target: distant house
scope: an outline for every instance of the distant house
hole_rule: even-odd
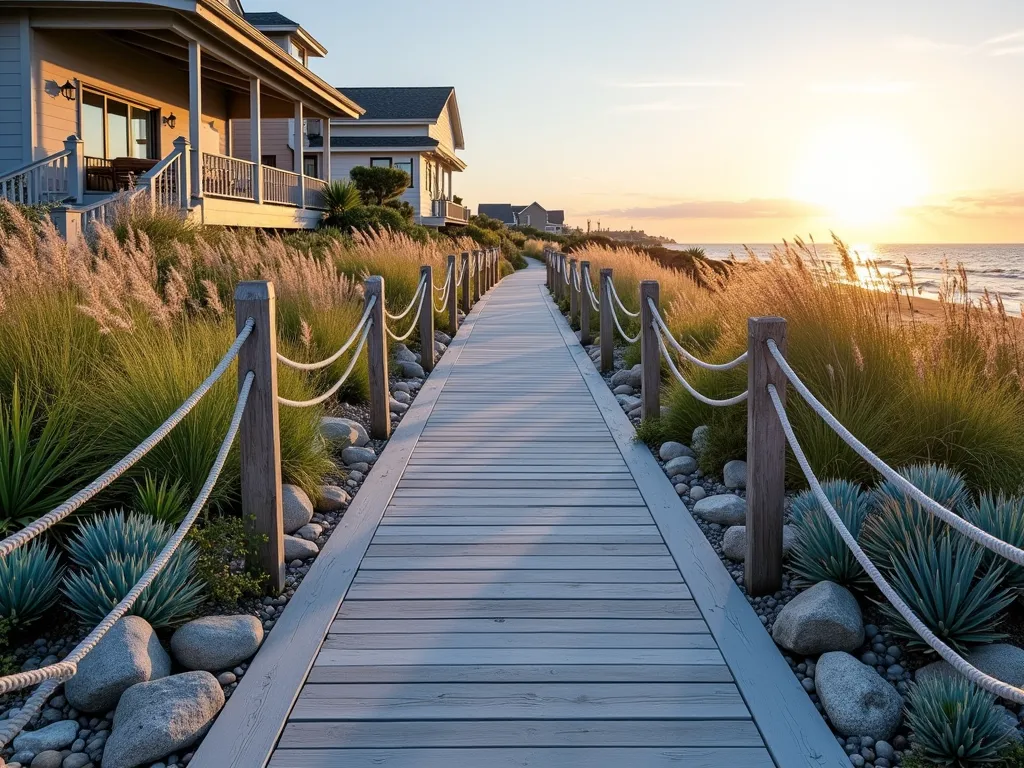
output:
[[[500,220],[508,226],[530,227],[554,234],[561,234],[563,230],[565,217],[564,210],[545,210],[538,202],[527,205],[503,204],[479,204],[478,213]]]
[[[410,174],[410,186],[402,198],[413,207],[417,223],[433,227],[468,223],[470,209],[454,201],[453,174],[464,170],[466,165],[455,152],[464,149],[464,138],[455,89],[446,87],[414,87],[338,88],[345,98],[358,103],[366,112],[358,121],[332,121],[330,142],[331,174],[333,178],[347,178],[355,166],[382,166],[400,168]],[[323,150],[323,136],[309,135],[308,139],[310,151]]]

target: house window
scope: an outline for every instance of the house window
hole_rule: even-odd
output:
[[[409,186],[411,189],[414,185],[413,178],[413,160],[409,159],[408,161],[404,161],[394,162],[393,167],[404,171],[408,174],[410,179]]]
[[[276,168],[277,164],[276,155],[261,155],[261,164],[269,167]]]
[[[319,167],[318,156],[308,154],[304,156],[303,175],[318,178],[319,178],[318,165]]]
[[[377,157],[370,159],[370,167],[392,167],[392,157]]]
[[[87,156],[104,159],[128,158],[141,159],[156,159],[158,155],[155,129],[158,111],[88,90],[83,90],[81,113],[81,131]]]

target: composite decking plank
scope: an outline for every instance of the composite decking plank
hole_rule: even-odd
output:
[[[728,667],[723,664],[691,664],[685,665],[643,664],[498,664],[409,665],[358,665],[340,666],[316,665],[310,671],[307,683],[390,683],[394,684],[424,682],[435,683],[453,683],[474,682],[481,683],[628,682],[633,683],[732,682],[733,678]]]
[[[511,634],[534,633],[600,633],[665,634],[707,633],[708,629],[703,620],[667,619],[649,619],[645,620],[627,619],[500,619],[427,619],[414,622],[391,619],[362,620],[350,619],[336,621],[331,625],[330,634],[453,633],[496,633]]]
[[[437,584],[421,582],[416,583],[365,585],[357,582],[350,589],[346,599],[353,600],[441,599],[624,599],[641,600],[690,599],[691,595],[685,584],[659,584],[563,583],[547,582],[541,583]]]

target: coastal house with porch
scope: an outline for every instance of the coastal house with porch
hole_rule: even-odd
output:
[[[535,202],[528,205],[519,205],[503,203],[499,204],[479,204],[478,213],[498,220],[509,226],[530,227],[553,234],[562,234],[565,224],[564,210],[546,210],[539,203]]]
[[[321,190],[330,178],[331,164],[321,164],[309,175],[305,163],[265,162],[263,126],[282,122],[300,126],[355,120],[365,110],[308,69],[308,60],[327,51],[299,25],[278,14],[245,14],[237,0],[11,0],[0,7],[0,197],[24,204],[63,203],[52,215],[68,235],[105,216],[121,196],[147,193],[151,203],[176,207],[192,219],[209,224],[279,228],[313,228],[322,218]],[[247,120],[242,142],[232,123]]]

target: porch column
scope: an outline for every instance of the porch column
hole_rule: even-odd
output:
[[[323,167],[321,173],[322,179],[327,183],[331,183],[331,158],[330,135],[330,116],[324,116],[322,123],[323,147]]]
[[[202,109],[201,58],[201,49],[199,43],[194,40],[189,40],[188,44],[189,58],[189,139],[192,150],[191,161],[192,198],[203,198],[202,155],[203,149],[201,141]]]
[[[435,162],[434,166],[435,178],[435,183],[434,187],[436,199],[444,199],[442,168],[439,162]]]
[[[447,179],[447,194],[446,192],[447,199],[452,200],[453,197],[452,192],[452,172],[449,168],[446,173]]]
[[[253,198],[256,203],[263,203],[262,180],[262,170],[261,159],[262,155],[261,96],[261,82],[259,78],[253,77],[250,81],[250,159],[256,164],[253,168]]]
[[[305,138],[303,108],[303,104],[298,101],[295,104],[295,113],[294,117],[295,131],[295,163],[294,172],[298,174],[298,204],[300,208],[305,208],[304,152]]]

